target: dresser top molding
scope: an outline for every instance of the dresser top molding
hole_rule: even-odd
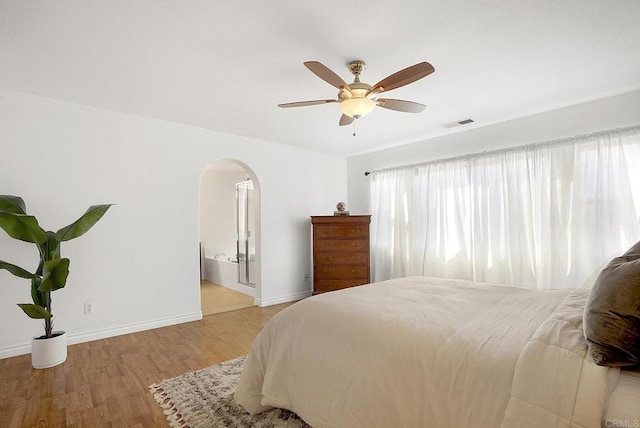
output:
[[[371,215],[351,215],[347,216],[341,215],[336,216],[311,216],[311,220],[312,224],[370,224]]]

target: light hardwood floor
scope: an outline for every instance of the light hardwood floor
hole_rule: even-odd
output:
[[[255,337],[270,318],[291,303],[262,308],[254,307],[208,316],[198,321],[69,346],[67,362],[51,369],[36,370],[31,367],[30,355],[26,355],[0,360],[0,427],[168,427],[161,409],[146,388],[150,385],[186,372],[196,370],[246,354]]]
[[[201,309],[204,317],[205,316],[254,306],[254,298],[244,294],[222,286],[202,279],[201,284]]]

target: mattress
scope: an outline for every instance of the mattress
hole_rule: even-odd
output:
[[[608,428],[615,427],[636,428],[640,428],[640,367],[633,369],[621,369],[615,386],[609,397],[608,405],[603,419],[602,426]]]

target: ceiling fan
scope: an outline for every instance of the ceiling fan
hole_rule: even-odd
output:
[[[337,102],[343,114],[339,122],[340,126],[348,125],[372,111],[377,106],[398,111],[416,113],[423,111],[426,106],[415,102],[402,100],[383,98],[375,98],[378,94],[398,88],[414,82],[434,72],[434,67],[427,62],[421,62],[397,72],[389,76],[372,86],[360,81],[360,75],[367,67],[364,61],[351,61],[347,66],[349,70],[355,77],[353,83],[348,84],[339,76],[320,62],[314,61],[303,62],[305,66],[311,71],[326,82],[339,89],[337,99],[316,100],[286,103],[277,105],[283,108],[298,107],[324,104]]]

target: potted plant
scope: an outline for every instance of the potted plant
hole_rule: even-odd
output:
[[[0,227],[10,236],[19,240],[36,244],[40,258],[37,270],[33,273],[16,265],[0,260],[0,269],[4,269],[18,277],[31,280],[31,296],[34,303],[22,303],[17,305],[31,318],[44,320],[44,335],[32,339],[32,364],[34,368],[46,368],[60,364],[66,360],[67,352],[66,333],[62,331],[53,331],[52,292],[65,287],[69,271],[70,259],[61,257],[60,247],[62,242],[76,238],[87,232],[108,210],[111,204],[91,206],[79,219],[55,232],[42,229],[34,216],[27,215],[24,201],[20,197],[9,195],[0,195]]]

